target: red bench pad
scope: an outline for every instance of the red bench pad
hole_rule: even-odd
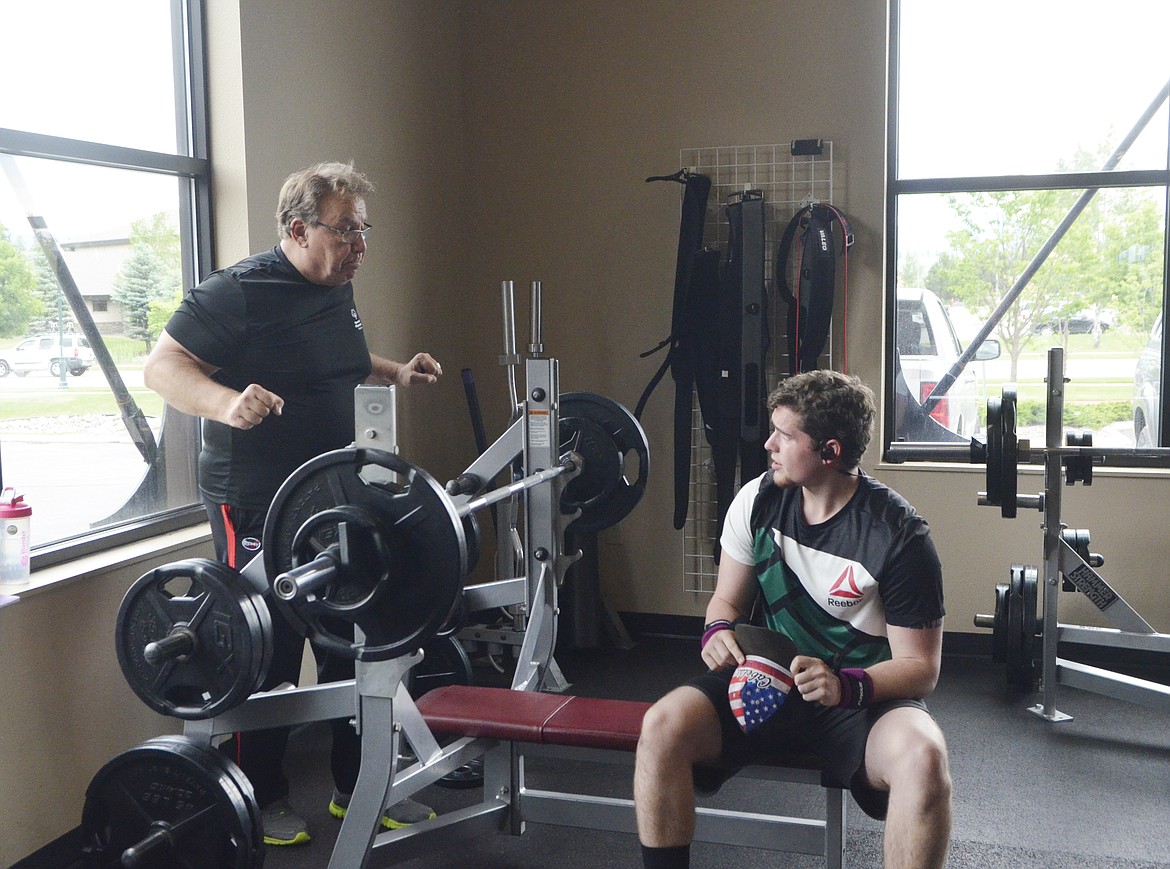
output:
[[[416,704],[431,730],[437,734],[492,738],[508,741],[627,751],[636,751],[643,717],[652,704],[645,702],[581,697],[478,686],[451,685],[431,690],[417,700]],[[781,753],[756,761],[761,766],[821,770],[821,763],[814,754],[798,751]]]
[[[636,748],[643,716],[651,704],[645,702],[590,698],[478,686],[451,685],[429,691],[416,701],[417,707],[434,733],[568,746],[632,751]]]

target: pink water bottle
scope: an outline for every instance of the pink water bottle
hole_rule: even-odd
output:
[[[22,495],[16,495],[14,489],[6,487],[0,495],[0,587],[10,587],[28,584],[30,573],[30,539],[31,507],[25,503]]]

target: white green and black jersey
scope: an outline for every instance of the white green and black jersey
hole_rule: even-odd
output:
[[[823,524],[809,525],[803,518],[801,487],[782,489],[773,485],[770,472],[742,488],[729,508],[721,540],[723,556],[754,567],[762,593],[765,618],[768,626],[790,637],[802,654],[818,657],[835,667],[866,667],[891,657],[886,626],[923,627],[944,616],[941,565],[926,521],[897,493],[861,472],[856,493],[844,508]]]

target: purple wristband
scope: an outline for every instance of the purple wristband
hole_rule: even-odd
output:
[[[838,708],[847,708],[858,709],[870,706],[874,701],[874,689],[872,680],[868,673],[862,668],[843,668],[837,673],[841,687],[841,698],[838,704]]]
[[[703,649],[714,634],[724,630],[733,630],[733,623],[727,620],[716,620],[705,625],[705,629],[701,639],[700,647]]]

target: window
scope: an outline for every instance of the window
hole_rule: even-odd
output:
[[[974,7],[924,0],[894,0],[891,21],[887,272],[895,284],[888,328],[893,346],[886,393],[896,399],[885,430],[888,457],[899,458],[899,443],[966,443],[972,434],[985,440],[986,399],[1013,383],[1018,393],[1017,424],[1020,437],[1044,444],[1048,348],[1062,346],[1065,356],[1064,427],[1093,432],[1095,445],[1121,448],[1161,442],[1161,318],[1166,298],[1168,151],[1170,62],[1165,51],[1170,5],[1154,0],[1131,0],[1106,7],[1084,0],[1035,0],[1025,4],[992,0]],[[956,349],[940,330],[957,335]]]
[[[142,385],[142,363],[170,311],[211,261],[201,0],[126,0],[118,4],[6,3],[0,13],[0,78],[9,83],[0,106],[0,460],[4,485],[24,495],[33,510],[34,564],[39,567],[78,554],[203,519],[196,486],[197,420],[163,411],[161,399]]]

